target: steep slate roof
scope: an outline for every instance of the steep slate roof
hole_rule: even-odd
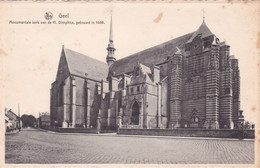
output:
[[[172,55],[176,51],[176,47],[178,47],[184,54],[185,43],[192,37],[193,33],[190,33],[171,40],[161,44],[129,56],[116,61],[109,68],[109,75],[111,75],[114,71],[116,76],[122,74],[127,73],[133,71],[133,67],[135,66],[137,61],[138,61],[142,64],[149,67],[153,65],[153,64],[157,65],[166,61],[167,57],[167,56]]]
[[[197,30],[187,42],[187,43],[191,43],[194,38],[199,34],[203,35],[202,36],[202,38],[203,38],[213,35],[213,34],[210,30],[205,23],[204,21],[199,28]]]
[[[79,53],[71,50],[69,49],[64,48],[64,52],[65,56],[68,66],[70,73],[70,74],[75,75],[82,76],[80,77],[88,78],[100,81],[100,80],[105,79],[106,79],[108,70],[108,65],[105,63],[92,58]]]

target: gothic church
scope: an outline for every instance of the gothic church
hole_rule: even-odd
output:
[[[118,127],[126,128],[194,128],[217,129],[221,128],[232,129],[237,128],[243,120],[243,112],[240,108],[240,73],[237,59],[229,54],[230,46],[220,41],[210,30],[204,21],[196,31],[171,40],[161,44],[121,59],[116,60],[115,55],[115,48],[113,42],[112,20],[111,18],[109,43],[107,49],[106,63],[97,60],[63,47],[61,53],[56,79],[52,84],[51,89],[51,102],[50,106],[51,114],[51,125],[66,128],[73,128],[80,127],[89,128],[96,127],[98,122],[102,129],[114,129]]]

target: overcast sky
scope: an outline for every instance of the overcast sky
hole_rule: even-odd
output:
[[[105,4],[63,3],[56,4],[52,3],[24,3],[20,4],[6,3],[1,10],[1,18],[0,33],[1,37],[0,46],[0,53],[4,60],[1,59],[3,78],[4,99],[3,105],[11,109],[17,113],[17,107],[19,102],[22,114],[32,114],[37,117],[40,112],[50,112],[50,93],[51,83],[55,81],[62,45],[68,48],[105,62],[107,53],[106,49],[109,36],[110,10],[113,14],[113,24],[114,42],[116,50],[116,58],[119,59],[129,55],[172,39],[194,31],[201,25],[203,17],[203,7],[205,11],[205,19],[206,23],[210,29],[221,41],[225,41],[230,46],[231,54],[239,59],[239,63],[241,75],[241,108],[244,112],[246,120],[256,122],[257,106],[257,63],[258,63],[256,46],[257,42],[258,22],[259,13],[257,13],[258,5],[251,3],[235,3],[237,4],[218,3],[204,4],[200,3],[186,4],[178,3],[172,4],[168,3],[162,4],[157,3],[151,4],[129,4],[124,3],[116,4],[109,3]],[[17,21],[45,21],[44,13],[48,11],[53,13],[53,21],[104,21],[106,24],[80,25],[66,25],[62,24],[50,25],[26,25],[8,24],[10,20]],[[58,18],[59,13],[69,14],[69,18]]]

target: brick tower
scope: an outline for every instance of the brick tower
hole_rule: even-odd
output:
[[[169,80],[168,84],[169,92],[168,90],[169,98],[169,123],[169,128],[177,128],[181,126],[181,114],[182,108],[181,108],[182,82],[182,56],[181,52],[179,48],[177,48],[177,50],[172,57],[169,58],[168,63],[168,76]]]
[[[218,100],[219,94],[219,69],[218,71],[219,65],[219,47],[217,43],[216,42],[216,38],[215,36],[213,42],[211,46],[211,50],[209,58],[208,65],[206,73],[206,121],[205,119],[204,127],[214,129],[218,129],[219,127],[218,119],[219,115],[218,113],[219,111],[219,98]]]

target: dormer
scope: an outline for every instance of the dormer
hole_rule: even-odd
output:
[[[141,64],[138,62],[136,66],[135,65],[134,70],[131,77],[131,81],[130,84],[145,83],[143,82],[152,84],[153,83],[152,80],[152,72],[150,68],[142,64]]]

